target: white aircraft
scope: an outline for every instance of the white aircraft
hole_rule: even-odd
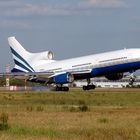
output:
[[[56,84],[56,91],[67,91],[70,89],[67,87],[62,85],[66,84],[71,83],[75,80],[87,79],[87,85],[83,86],[83,90],[86,90],[95,89],[95,85],[94,85],[90,82],[90,78],[104,76],[108,79],[111,80],[118,80],[124,77],[124,73],[129,72],[131,73],[139,69],[140,69],[140,49],[126,49],[115,51],[97,54],[81,57],[63,60],[59,61],[53,60],[53,53],[50,51],[43,52],[39,53],[31,53],[25,50],[21,45],[15,38],[16,37],[9,37],[8,40],[11,50],[15,64],[15,65],[11,72],[11,75],[19,77],[22,76],[26,76],[29,81],[35,82],[39,82],[43,83],[52,84],[52,83]],[[132,76],[129,80],[134,81]]]

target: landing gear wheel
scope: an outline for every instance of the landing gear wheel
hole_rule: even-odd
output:
[[[56,91],[69,91],[69,87],[63,87],[59,86],[61,87],[57,86],[56,87]]]
[[[56,91],[61,91],[62,89],[62,87],[60,87],[56,86]]]
[[[87,86],[83,86],[83,90],[86,91],[87,89],[88,91]]]
[[[94,85],[86,85],[88,86],[83,86],[83,89],[84,91],[87,90],[95,89],[96,86]]]
[[[97,87],[95,85],[91,84],[91,82],[90,78],[88,79],[87,80],[87,86],[83,86],[83,89],[84,91],[94,89]]]
[[[96,86],[94,85],[89,85],[89,89],[95,89]]]
[[[69,91],[69,87],[62,87],[62,91]]]

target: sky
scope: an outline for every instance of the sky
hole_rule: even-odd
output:
[[[121,49],[126,48],[140,48],[140,0],[29,0],[0,0],[0,64],[0,72],[4,72],[6,63],[13,66],[13,62],[8,43],[7,38],[11,36],[15,36],[18,41],[30,52],[40,52],[50,50],[54,53],[55,59],[59,60],[69,58],[87,55],[97,53]]]

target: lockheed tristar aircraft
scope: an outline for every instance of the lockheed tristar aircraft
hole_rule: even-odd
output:
[[[126,49],[115,51],[97,54],[69,59],[58,61],[54,60],[53,58],[53,54],[51,51],[47,51],[38,53],[31,53],[25,50],[21,45],[15,38],[16,37],[9,37],[8,40],[13,57],[15,65],[14,67],[11,71],[10,75],[17,77],[20,77],[25,76],[29,81],[33,82],[37,82],[49,84],[55,84],[56,86],[56,91],[67,91],[70,89],[66,86],[63,85],[71,83],[75,80],[87,79],[87,85],[83,86],[83,90],[86,90],[95,89],[95,85],[93,85],[90,81],[91,78],[95,77],[99,77],[103,76],[110,80],[118,80],[123,78],[124,77],[124,73],[130,73],[130,83],[132,84],[134,80],[134,75],[133,77],[132,73],[137,70],[140,69],[140,49]]]

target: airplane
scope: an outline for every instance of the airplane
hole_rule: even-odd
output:
[[[57,90],[55,91],[69,91],[69,87],[63,85],[68,84],[74,82],[75,80],[79,80],[86,79],[87,81],[87,85],[83,86],[83,90],[88,90],[95,89],[96,85],[92,84],[90,79],[96,77],[105,77],[109,80],[119,80],[123,78],[125,74],[126,73],[130,73],[131,77],[130,78],[131,85],[134,81],[135,76],[133,76],[133,72],[134,72],[139,69],[140,69],[140,49],[136,48],[126,49],[119,50],[96,54],[80,57],[62,60],[56,61],[52,52],[50,51],[46,51],[38,53],[31,53],[24,49],[20,43],[18,42],[14,36],[8,38],[9,45],[12,53],[15,65],[13,69],[11,71],[10,75],[17,77],[26,77],[28,81],[49,84],[54,84],[56,85],[55,89]]]

